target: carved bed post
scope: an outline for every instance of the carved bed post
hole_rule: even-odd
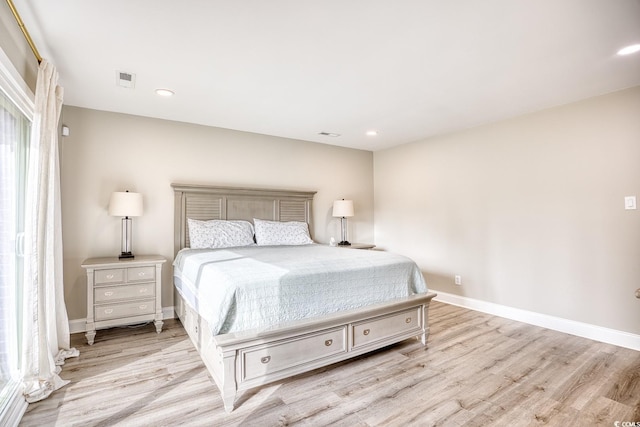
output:
[[[236,378],[236,350],[226,351],[222,353],[222,362],[223,366],[222,375],[222,382],[221,393],[224,405],[224,408],[227,413],[233,412],[237,389]]]
[[[422,305],[423,311],[422,316],[423,316],[422,320],[423,332],[420,337],[420,340],[423,346],[427,347],[427,342],[430,330],[428,324],[428,315],[430,299],[427,302]]]

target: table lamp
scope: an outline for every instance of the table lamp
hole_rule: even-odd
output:
[[[134,258],[132,251],[131,241],[132,233],[132,217],[143,215],[143,209],[142,194],[127,191],[123,192],[115,192],[111,195],[108,212],[110,216],[118,216],[122,217],[121,252],[118,259]]]
[[[350,242],[348,242],[347,237],[347,217],[354,217],[354,209],[352,200],[345,200],[343,199],[334,201],[333,206],[333,217],[341,217],[341,241],[337,244],[340,246],[351,246]]]

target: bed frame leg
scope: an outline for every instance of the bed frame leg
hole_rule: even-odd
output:
[[[422,305],[423,323],[423,331],[420,337],[421,342],[424,347],[427,347],[427,342],[430,330],[429,329],[428,322],[429,300],[428,302]]]
[[[427,347],[427,345],[430,329],[429,331],[429,327],[425,327],[425,328],[421,336],[420,337],[421,342],[424,347]]]
[[[224,406],[225,412],[229,413],[233,411],[236,395],[237,388],[235,370],[236,365],[235,361],[236,351],[223,352],[223,362],[222,382],[221,393]]]
[[[224,409],[226,413],[230,413],[233,411],[234,407],[235,398],[235,394],[232,396],[223,397]]]

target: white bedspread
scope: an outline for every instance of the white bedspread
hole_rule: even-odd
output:
[[[288,321],[318,316],[427,292],[427,288],[420,270],[412,260],[403,256],[382,251],[354,250],[313,244],[301,246],[256,246],[225,249],[184,249],[179,252],[174,262],[174,283],[181,295],[209,324],[214,334],[220,334],[264,327]]]

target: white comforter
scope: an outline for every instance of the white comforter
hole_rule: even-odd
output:
[[[403,256],[382,251],[353,250],[313,244],[301,246],[254,246],[225,249],[184,249],[179,252],[174,262],[174,283],[181,295],[209,324],[214,335],[269,326],[288,321],[318,316],[427,292],[427,288],[420,270],[413,261]]]

